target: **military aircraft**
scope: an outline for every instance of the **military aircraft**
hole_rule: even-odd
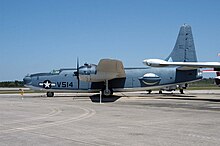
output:
[[[85,64],[79,67],[79,62],[77,58],[77,67],[72,69],[65,69],[55,70],[49,73],[39,73],[28,75],[23,79],[26,86],[32,89],[37,90],[42,90],[46,92],[48,97],[53,97],[55,92],[63,91],[64,92],[74,92],[78,93],[83,92],[97,92],[101,91],[102,95],[108,96],[113,94],[114,92],[135,91],[147,91],[151,92],[152,89],[159,89],[161,94],[163,90],[171,91],[179,88],[180,92],[183,93],[183,89],[187,87],[187,83],[193,82],[202,79],[202,73],[199,68],[205,68],[209,67],[214,68],[220,68],[220,63],[216,62],[197,62],[196,53],[193,38],[192,31],[190,26],[186,24],[181,26],[177,39],[177,40],[172,52],[165,60],[155,59],[146,59],[142,62],[147,66],[139,68],[124,68],[122,61],[114,59],[101,59],[97,65],[93,64]]]

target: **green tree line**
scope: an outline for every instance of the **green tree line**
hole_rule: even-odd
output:
[[[19,81],[15,80],[16,81],[8,81],[0,82],[0,87],[24,87],[24,85],[23,81]]]

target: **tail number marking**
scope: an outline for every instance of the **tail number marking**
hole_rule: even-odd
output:
[[[60,88],[60,87],[64,88],[73,87],[73,82],[57,82],[58,87]]]

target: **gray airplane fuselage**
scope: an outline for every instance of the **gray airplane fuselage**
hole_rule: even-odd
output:
[[[125,68],[126,78],[118,78],[109,80],[109,88],[115,91],[125,91],[150,90],[156,88],[160,88],[168,86],[176,85],[194,81],[201,79],[202,77],[199,70],[188,70],[186,71],[182,70],[178,70],[177,67],[165,67],[161,68],[151,67],[146,67],[142,68]],[[70,71],[62,71],[58,73],[39,73],[30,75],[25,77],[24,80],[26,86],[37,90],[56,91],[60,90],[64,91],[83,92],[83,91],[88,92],[99,91],[105,87],[105,82],[91,82],[79,81],[79,87],[77,77],[74,73],[76,70]],[[49,84],[45,86],[45,83]]]

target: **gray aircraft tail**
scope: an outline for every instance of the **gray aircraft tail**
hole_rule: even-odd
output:
[[[193,38],[191,27],[190,25],[184,24],[185,25],[181,26],[176,43],[170,55],[165,59],[166,61],[177,62],[197,62],[197,60],[195,48]]]

